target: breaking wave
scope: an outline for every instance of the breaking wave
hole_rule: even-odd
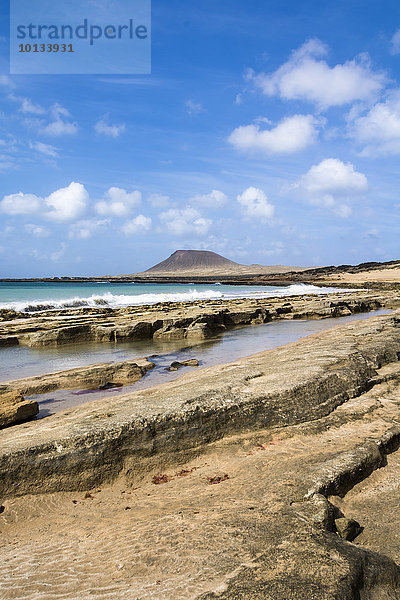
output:
[[[7,302],[0,302],[0,309],[8,309],[27,313],[68,308],[93,307],[105,307],[116,308],[170,302],[192,302],[209,299],[252,298],[283,297],[296,295],[319,294],[331,293],[338,290],[334,288],[324,288],[303,284],[294,284],[284,287],[274,287],[242,290],[239,286],[235,291],[224,292],[209,289],[201,291],[194,289],[184,292],[154,293],[130,295],[114,294],[109,292],[102,294],[94,294],[87,297],[75,297],[56,300],[52,299],[30,300]]]

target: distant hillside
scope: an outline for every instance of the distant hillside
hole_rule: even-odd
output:
[[[206,270],[225,269],[228,271],[243,266],[224,257],[216,253],[210,251],[192,250],[176,250],[170,257],[163,261],[146,270],[145,273],[155,273],[190,272],[199,270],[203,271]]]
[[[256,264],[248,265],[239,264],[224,257],[214,252],[199,250],[177,250],[166,259],[143,272],[134,274],[126,275],[126,277],[136,277],[147,279],[154,277],[167,278],[173,278],[187,276],[222,277],[227,276],[240,276],[277,273],[286,273],[294,271],[301,271],[305,268],[279,265],[275,265],[265,266]]]

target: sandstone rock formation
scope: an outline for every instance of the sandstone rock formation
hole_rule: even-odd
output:
[[[160,386],[130,393],[113,399],[96,400],[71,411],[67,416],[61,413],[51,417],[51,421],[29,424],[22,439],[14,433],[1,435],[0,472],[0,493],[31,492],[39,490],[74,489],[97,485],[127,469],[133,474],[142,469],[141,461],[155,453],[166,455],[200,445],[244,429],[290,425],[322,417],[350,398],[360,395],[374,384],[378,369],[390,362],[397,362],[400,351],[400,336],[399,317],[395,314],[352,323],[230,364],[188,373],[177,380]],[[31,469],[34,461],[36,466],[34,480]],[[91,441],[89,446],[86,440],[88,435]],[[29,462],[25,463],[25,456],[29,456]]]
[[[142,359],[133,359],[116,363],[102,363],[93,365],[86,367],[81,367],[49,374],[0,383],[0,394],[11,393],[11,390],[15,390],[20,394],[28,395],[41,394],[60,389],[104,389],[108,384],[121,385],[132,383],[142,378],[146,373],[154,367],[154,364],[144,358]]]
[[[400,592],[400,548],[396,541],[400,527],[397,505],[400,488],[399,445],[400,313],[352,323],[234,363],[189,373],[175,382],[108,401],[98,401],[36,423],[30,423],[0,432],[2,503],[0,526],[3,538],[10,542],[2,547],[2,584],[7,593],[5,600],[21,600],[28,596],[48,600],[65,595],[106,600],[122,597],[160,600],[399,600]],[[352,543],[337,535],[337,519],[357,520],[364,529]],[[36,499],[22,494],[40,494]]]
[[[23,396],[17,391],[2,391],[0,388],[0,428],[3,428],[13,424],[24,422],[32,418],[38,414],[39,411],[38,402],[30,400],[25,400]]]
[[[109,342],[118,343],[137,339],[186,340],[199,340],[211,337],[225,330],[241,325],[264,323],[278,319],[298,319],[335,317],[378,309],[382,307],[393,308],[400,306],[398,294],[394,292],[381,293],[364,291],[317,296],[309,295],[286,298],[205,300],[198,303],[170,303],[114,309],[108,307],[94,308],[64,309],[55,311],[46,311],[29,315],[7,311],[5,315],[0,315],[0,346],[20,344],[35,347],[54,346],[79,342]]]

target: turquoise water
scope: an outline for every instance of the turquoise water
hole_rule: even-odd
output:
[[[0,282],[0,308],[10,308],[20,311],[33,312],[48,309],[55,309],[67,307],[100,306],[121,307],[135,305],[153,304],[159,302],[198,301],[206,299],[285,296],[294,295],[330,293],[338,290],[331,288],[320,288],[312,285],[294,284],[287,286],[256,286],[209,284],[163,284],[84,282]]]

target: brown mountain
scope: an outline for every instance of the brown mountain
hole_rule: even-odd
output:
[[[177,250],[166,259],[138,275],[147,278],[153,276],[167,277],[186,276],[194,275],[199,276],[224,276],[264,274],[275,273],[284,273],[294,271],[300,271],[305,269],[296,267],[277,265],[266,266],[254,264],[250,265],[239,264],[211,251],[193,250]]]
[[[216,253],[210,251],[194,250],[176,250],[170,257],[163,261],[146,270],[145,273],[183,272],[198,270],[202,270],[226,269],[227,271],[243,266],[224,257]]]

